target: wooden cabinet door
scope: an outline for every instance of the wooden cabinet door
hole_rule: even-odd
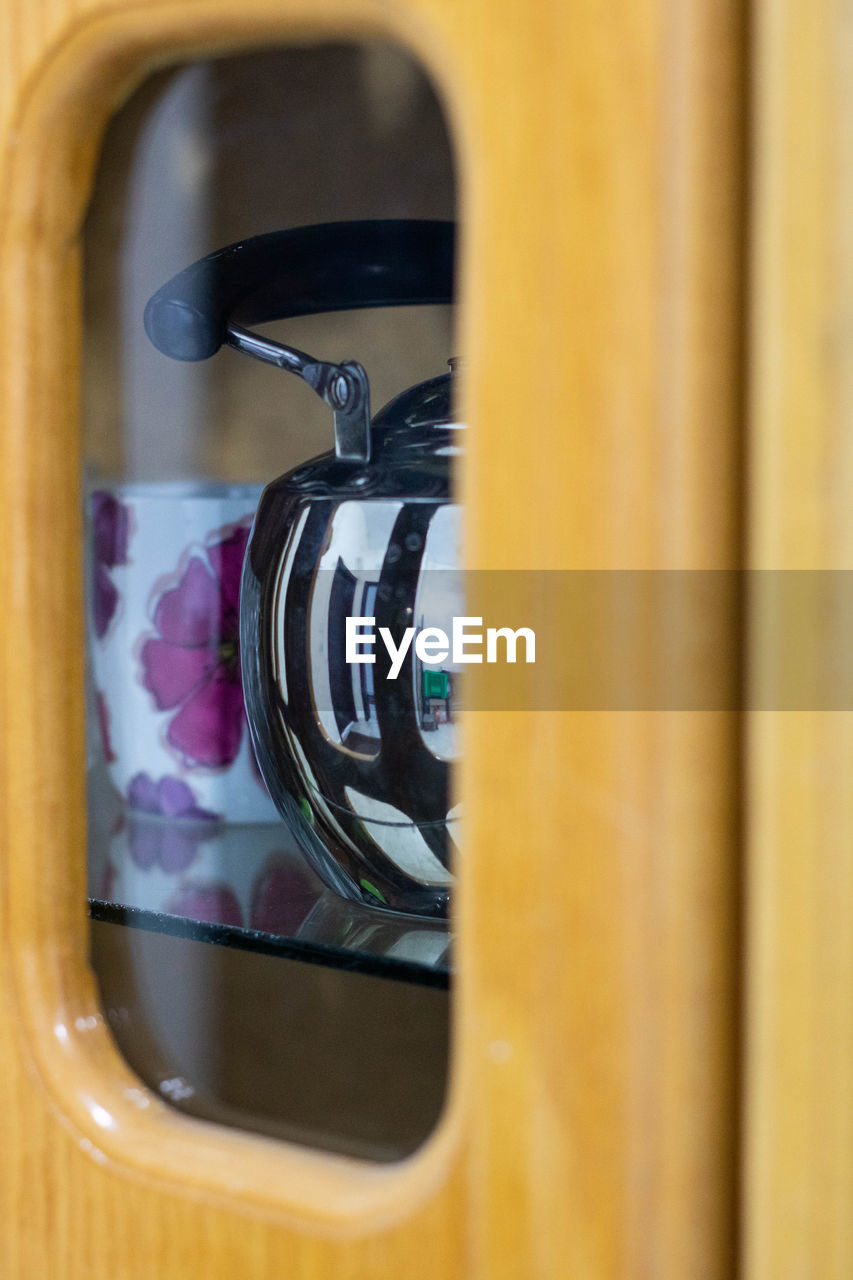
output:
[[[853,53],[849,12],[831,3],[760,2],[755,11],[748,474],[751,478],[748,557],[753,585],[749,632],[751,684],[774,696],[755,697],[747,724],[747,920],[743,1222],[743,1275],[755,1280],[797,1277],[840,1280],[853,1272],[853,1000],[853,727],[850,692],[849,571],[853,562],[850,311],[853,300]],[[797,636],[797,668],[790,668],[790,632]]]
[[[730,708],[478,712],[468,717],[462,787],[469,828],[457,899],[459,939],[452,1080],[447,1110],[435,1137],[410,1161],[379,1169],[191,1121],[166,1108],[123,1066],[101,1017],[86,957],[79,415],[80,229],[104,121],[130,89],[164,61],[314,35],[380,33],[411,48],[435,78],[457,136],[462,197],[462,339],[471,448],[463,476],[468,564],[483,568],[602,570],[729,570],[742,564],[745,223],[744,11],[735,3],[581,0],[241,0],[0,0],[0,497],[2,914],[0,984],[0,1252],[4,1277],[290,1277],[300,1280],[708,1277],[734,1273],[741,893],[742,715]],[[720,621],[729,670],[736,672],[743,622],[734,607]]]

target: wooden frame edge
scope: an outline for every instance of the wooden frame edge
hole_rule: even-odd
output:
[[[16,331],[37,355],[21,362],[19,344],[1,354],[6,423],[0,446],[0,489],[7,489],[1,524],[9,546],[27,549],[0,577],[11,624],[0,647],[8,732],[23,747],[2,759],[7,803],[2,843],[15,891],[5,895],[2,963],[11,975],[24,1051],[48,1092],[54,1111],[92,1157],[134,1177],[256,1213],[337,1235],[377,1230],[414,1212],[444,1180],[462,1138],[466,1070],[459,1008],[465,985],[454,998],[454,1057],[445,1112],[434,1134],[416,1154],[394,1166],[373,1166],[191,1120],[167,1107],[131,1075],[104,1024],[87,959],[84,869],[82,594],[80,553],[61,582],[45,582],[51,560],[70,543],[82,548],[77,465],[78,454],[79,234],[103,126],[117,103],[145,74],[177,56],[201,56],[308,37],[381,35],[409,49],[435,80],[454,130],[460,113],[438,59],[439,37],[419,24],[414,14],[359,0],[348,3],[243,4],[239,16],[213,0],[190,5],[142,3],[122,12],[81,15],[59,34],[26,86],[5,136],[6,183],[0,222],[0,258],[9,286],[2,297],[7,332]],[[47,719],[28,725],[17,667],[22,650],[40,670],[43,685],[31,701]],[[67,781],[57,757],[43,794],[36,794],[42,752],[58,741],[80,761]],[[77,310],[57,337],[42,341],[60,298]],[[48,834],[38,877],[30,856]],[[29,542],[36,524],[45,531],[38,557]],[[27,423],[41,418],[38,437],[27,435]],[[464,152],[464,133],[456,132],[457,154]],[[65,398],[49,395],[65,382]]]

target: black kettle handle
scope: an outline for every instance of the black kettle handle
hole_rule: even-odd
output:
[[[154,294],[146,306],[144,321],[147,334],[157,349],[176,360],[199,361],[214,355],[225,341],[229,324],[258,324],[307,314],[380,307],[453,302],[455,223],[423,220],[372,220],[321,224],[264,234],[217,250],[177,274]]]

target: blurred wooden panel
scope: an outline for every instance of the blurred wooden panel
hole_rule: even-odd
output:
[[[756,9],[750,432],[750,562],[754,569],[751,658],[752,687],[778,685],[778,699],[753,711],[749,731],[747,1088],[743,1274],[753,1280],[838,1280],[853,1273],[853,884],[853,719],[842,676],[850,654],[850,592],[843,575],[830,582],[826,570],[848,571],[853,563],[853,347],[853,28],[849,11],[830,0],[761,0]],[[813,575],[828,608],[807,610],[797,621],[803,653],[824,686],[824,709],[779,709],[788,696],[779,658],[787,620],[767,604],[779,569]]]
[[[584,568],[726,568],[738,563],[743,51],[740,5],[545,0],[527,9],[509,0],[243,0],[243,4],[3,0],[0,10],[2,425],[0,430],[3,902],[0,1062],[7,1098],[0,1115],[3,1271],[10,1277],[292,1276],[305,1280],[391,1280],[402,1275],[490,1280],[663,1277],[716,1280],[732,1271],[736,1108],[739,720],[723,710],[472,716],[461,785],[469,835],[457,906],[460,934],[454,1077],[449,1111],[433,1142],[399,1169],[377,1171],[174,1116],[139,1087],[110,1046],[86,965],[79,481],[79,233],[101,129],[109,112],[155,63],[298,34],[380,32],[407,42],[428,64],[447,103],[459,146],[463,225],[463,341],[472,447],[463,478],[472,565]],[[737,618],[728,619],[733,673]]]

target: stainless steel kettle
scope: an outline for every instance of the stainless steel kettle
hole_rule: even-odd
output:
[[[445,655],[423,661],[411,645],[402,653],[407,628],[424,631],[463,610],[459,583],[459,509],[450,500],[450,465],[462,448],[462,426],[453,415],[453,374],[444,374],[404,391],[371,420],[368,377],[357,362],[327,363],[250,331],[246,325],[329,311],[453,301],[454,227],[449,223],[406,220],[337,223],[287,230],[231,245],[193,264],[158,291],[146,308],[145,327],[156,347],[177,360],[203,360],[226,344],[301,377],[333,410],[335,448],[270,483],[258,507],[243,570],[240,637],[244,698],[259,767],[273,799],[313,867],[329,886],[345,897],[388,910],[436,917],[446,913],[451,885],[457,820],[449,790],[449,769],[458,749],[459,674]]]

